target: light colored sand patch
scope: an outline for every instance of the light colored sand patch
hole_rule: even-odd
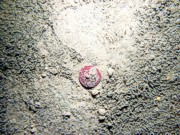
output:
[[[95,62],[102,72],[106,75],[107,69],[107,65],[110,63],[118,64],[122,68],[128,68],[128,63],[131,63],[127,57],[129,52],[136,53],[136,49],[133,46],[134,43],[133,34],[135,34],[137,22],[134,16],[134,11],[135,11],[134,7],[138,7],[138,1],[136,6],[132,1],[125,5],[123,1],[119,2],[110,2],[98,3],[92,4],[92,3],[78,7],[77,9],[70,8],[63,11],[58,11],[58,9],[55,10],[57,15],[54,19],[54,25],[55,31],[62,43],[67,46],[74,49],[83,56],[85,60],[84,64],[88,64],[92,62]],[[62,6],[60,3],[57,7],[61,8]],[[78,71],[80,68],[78,66]]]

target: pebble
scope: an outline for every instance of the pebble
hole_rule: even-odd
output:
[[[158,111],[159,111],[159,108],[157,107],[153,110]]]
[[[67,117],[71,117],[71,113],[69,112],[65,112],[63,115]]]
[[[24,129],[27,129],[29,125],[28,123],[24,123],[23,126]]]
[[[25,130],[23,135],[28,135],[28,132],[26,131]]]
[[[44,58],[47,56],[48,56],[49,52],[45,49],[41,47],[40,50],[41,57]]]
[[[98,111],[99,114],[101,115],[105,115],[106,111],[105,109],[100,108]]]
[[[159,97],[158,95],[156,98],[157,101],[160,101],[161,99],[160,95]]]
[[[45,133],[48,133],[49,131],[46,127],[44,130]]]
[[[180,19],[177,19],[176,22],[176,24],[180,24]]]
[[[109,68],[107,72],[108,72],[109,77],[111,77],[113,74],[114,70],[111,68]]]
[[[36,0],[32,0],[32,3],[35,4],[38,2]]]
[[[113,127],[112,123],[108,123],[107,126],[108,129],[111,129]]]
[[[105,116],[100,116],[99,119],[100,123],[101,122],[105,120]]]
[[[150,60],[154,60],[155,59],[155,55],[151,54],[148,56],[149,61]]]
[[[51,68],[50,71],[51,74],[56,75],[58,74],[58,72],[55,68]]]
[[[31,133],[35,133],[36,132],[36,128],[34,126],[30,131]]]
[[[46,127],[48,125],[45,123],[44,122],[43,127]]]
[[[44,78],[48,75],[44,72],[44,74],[43,72],[41,76]]]
[[[36,126],[37,125],[33,124],[30,126],[32,128]]]
[[[166,78],[167,82],[168,81],[172,80],[172,76],[171,75],[167,75]]]
[[[91,93],[92,96],[97,96],[100,92],[97,90],[92,90]]]
[[[174,50],[176,50],[174,51],[180,50],[180,46],[176,46],[172,49]]]
[[[16,118],[15,120],[14,118],[10,120],[10,123],[16,123]]]
[[[35,106],[36,108],[40,108],[41,107],[41,103],[39,102],[35,102]]]

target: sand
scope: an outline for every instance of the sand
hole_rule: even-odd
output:
[[[46,135],[50,134],[54,135],[81,134],[116,134],[121,135],[148,133],[156,134],[163,133],[178,133],[179,131],[179,80],[178,66],[179,58],[179,26],[178,15],[179,1],[119,0],[48,0],[18,1],[2,1],[0,5],[1,9],[1,38],[2,46],[0,47],[1,55],[0,63],[1,95],[0,99],[1,111],[1,117],[0,133],[5,134],[29,134]],[[85,65],[92,65],[97,67],[100,71],[102,75],[102,79],[99,85],[92,89],[86,89],[79,83],[79,72]]]

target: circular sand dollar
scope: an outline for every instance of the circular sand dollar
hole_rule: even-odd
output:
[[[94,66],[85,66],[80,70],[79,79],[80,83],[86,88],[92,88],[96,86],[100,83],[101,79],[101,74],[99,70]]]

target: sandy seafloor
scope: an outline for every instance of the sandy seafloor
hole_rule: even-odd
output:
[[[175,135],[179,135],[180,113],[180,92],[179,67],[180,59],[179,55],[180,51],[180,4],[179,0],[0,0],[0,134],[5,135],[29,135],[31,134],[40,135],[112,135],[149,134],[154,135],[158,134]],[[93,65],[99,68],[102,74],[102,80],[98,86],[89,90],[84,89],[79,82],[79,70],[86,65]]]

